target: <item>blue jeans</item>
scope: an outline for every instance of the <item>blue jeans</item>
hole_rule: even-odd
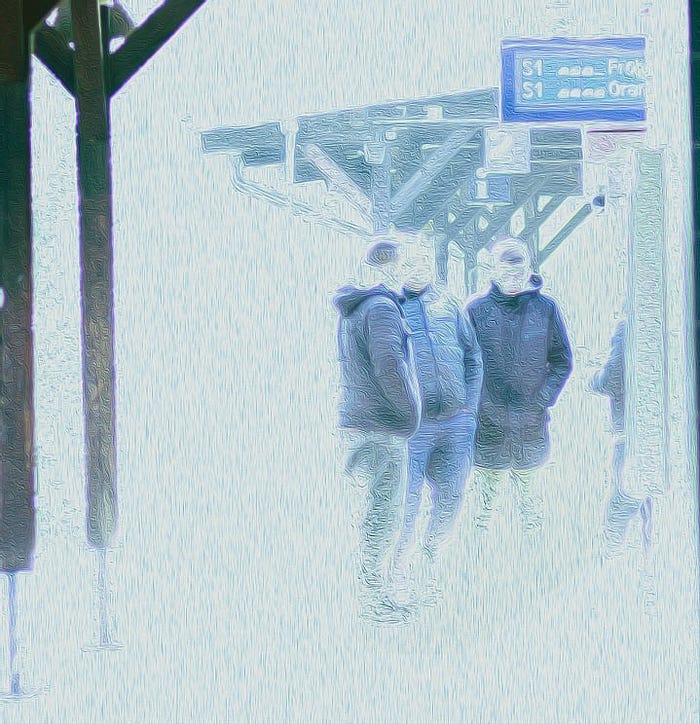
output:
[[[403,528],[395,551],[397,561],[401,561],[414,540],[416,523],[421,504],[423,484],[427,481],[431,490],[432,508],[426,536],[425,546],[430,553],[434,553],[450,534],[463,502],[466,480],[472,467],[476,416],[470,413],[464,412],[444,420],[423,420],[419,429],[408,442],[409,467]]]
[[[364,585],[372,589],[379,589],[383,586],[385,564],[394,546],[400,525],[405,493],[407,458],[407,446],[405,438],[383,433],[346,430],[344,434],[347,453],[346,473],[367,489],[367,502],[361,528],[362,533],[361,550],[362,559],[360,577]]]

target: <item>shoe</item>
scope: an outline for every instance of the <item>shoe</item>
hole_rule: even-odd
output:
[[[618,532],[612,530],[608,527],[604,527],[602,533],[602,552],[605,559],[610,560],[619,557],[624,554],[627,549],[626,540],[626,535],[622,535]]]
[[[523,539],[534,545],[542,542],[543,536],[543,525],[542,521],[522,521],[522,529]]]
[[[610,497],[606,508],[603,531],[606,553],[606,557],[611,558],[622,554],[627,548],[627,542],[630,524],[634,517],[640,510],[640,501],[622,492],[617,492]]]
[[[360,567],[359,577],[358,576],[362,589],[371,594],[381,591],[384,587],[385,583],[384,578],[380,572],[373,567],[363,564]]]
[[[392,598],[400,605],[412,605],[416,603],[416,586],[411,565],[404,563],[399,563],[394,561],[391,566],[389,578],[389,588]]]
[[[443,593],[437,582],[436,565],[436,554],[434,550],[427,548],[423,548],[422,552],[423,554],[422,558],[421,573],[417,594],[418,601],[421,605],[431,607],[437,605],[443,598]]]
[[[417,599],[420,604],[427,607],[433,607],[438,605],[443,600],[444,596],[442,590],[438,585],[436,580],[432,579],[424,583],[418,592]]]
[[[374,599],[365,603],[362,608],[361,617],[367,621],[373,623],[389,625],[401,625],[409,623],[414,618],[414,612],[412,608],[408,606],[399,604],[386,594],[382,594]]]

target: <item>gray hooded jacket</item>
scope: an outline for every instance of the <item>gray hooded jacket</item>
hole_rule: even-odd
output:
[[[397,295],[383,284],[368,290],[346,287],[340,289],[333,302],[339,313],[338,341],[341,375],[342,396],[340,406],[339,423],[341,427],[410,437],[417,429],[420,421],[420,399],[408,330]]]

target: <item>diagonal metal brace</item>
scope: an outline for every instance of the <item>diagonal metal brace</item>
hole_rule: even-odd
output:
[[[316,144],[308,144],[303,147],[304,157],[315,165],[327,180],[330,186],[343,194],[368,220],[372,218],[372,205],[370,200],[345,171]]]
[[[487,213],[483,205],[473,205],[467,207],[455,220],[447,225],[445,229],[445,233],[448,238],[454,238],[469,224],[479,215],[484,215]]]
[[[542,210],[538,211],[526,224],[520,235],[525,238],[537,231],[548,218],[563,204],[567,197],[565,195],[552,197],[545,205]]]
[[[74,51],[67,44],[65,38],[59,31],[47,25],[43,25],[34,33],[34,54],[59,81],[69,94],[75,95]]]
[[[411,177],[396,194],[390,203],[390,217],[394,221],[422,192],[426,190],[432,181],[457,154],[465,144],[469,142],[480,129],[477,127],[461,129],[452,134],[442,146],[433,153],[430,157]]]
[[[509,223],[514,214],[540,191],[547,181],[547,177],[543,175],[530,180],[531,185],[526,191],[516,195],[513,204],[495,215],[489,223],[487,228],[477,234],[477,250],[485,246],[495,234],[497,234],[505,225]]]
[[[565,225],[550,241],[539,253],[539,263],[544,262],[573,232],[592,212],[592,203],[585,203]]]
[[[131,32],[124,43],[110,58],[110,82],[109,95],[115,95],[122,87],[177,31],[189,18],[197,10],[204,4],[206,0],[166,0],[139,26]]]
[[[52,12],[59,3],[59,0],[24,0],[23,5],[23,19],[25,31],[30,32],[48,15]]]

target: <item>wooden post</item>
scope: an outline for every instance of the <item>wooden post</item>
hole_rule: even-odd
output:
[[[0,469],[0,570],[9,573],[32,569],[35,539],[34,475],[33,339],[32,332],[32,247],[31,224],[29,91],[29,56],[21,0],[8,0],[0,13]]]
[[[111,179],[109,100],[106,83],[99,0],[71,0],[71,13],[75,52],[75,74],[77,117],[77,154],[80,224],[83,396],[85,423],[87,527],[88,544],[96,548],[104,548],[109,545],[117,524],[114,331],[113,292],[112,188]]]

